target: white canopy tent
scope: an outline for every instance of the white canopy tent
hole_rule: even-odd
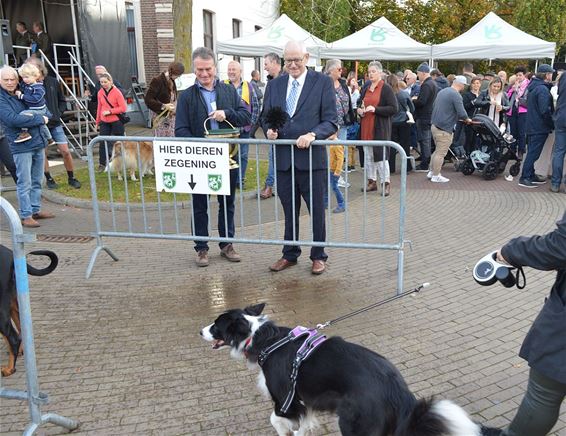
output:
[[[289,40],[293,40],[303,42],[308,52],[314,57],[319,57],[319,51],[328,44],[311,34],[302,28],[292,20],[284,13],[268,27],[260,30],[252,34],[230,40],[217,42],[216,47],[216,52],[221,53],[246,57],[260,57],[265,55],[270,52],[275,52],[281,56],[285,45]]]
[[[537,59],[548,58],[555,59],[556,42],[548,42],[528,34],[516,28],[492,12],[491,12],[465,33],[447,42],[431,46],[433,59],[451,59],[455,60],[478,59]]]
[[[431,56],[431,46],[416,41],[401,31],[386,18],[382,17],[369,25],[353,34],[329,44],[328,48],[321,50],[321,57],[326,58],[338,58],[342,60],[371,60],[375,59],[384,60],[429,60]]]

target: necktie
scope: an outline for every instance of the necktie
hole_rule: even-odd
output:
[[[297,104],[299,82],[295,79],[292,83],[292,86],[286,101],[286,111],[291,118],[295,110],[296,102]]]

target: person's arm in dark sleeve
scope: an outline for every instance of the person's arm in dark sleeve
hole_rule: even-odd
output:
[[[473,102],[474,107],[482,108],[482,109],[490,106],[490,101],[485,92],[484,90]]]
[[[502,113],[506,113],[510,108],[510,103],[506,93],[504,91],[502,94],[501,107],[502,105]]]
[[[555,270],[566,269],[566,212],[561,220],[557,222],[557,228],[552,232],[542,236],[520,237],[513,239],[501,248],[501,254],[508,263],[516,267],[525,266],[541,270]]]
[[[190,90],[187,90],[180,93],[176,108],[175,131],[175,137],[194,137],[191,127],[190,116],[190,111],[188,98]]]
[[[227,120],[236,127],[243,127],[249,125],[251,122],[251,115],[245,107],[243,102],[235,89],[231,85],[229,88],[232,98],[232,108],[218,108],[224,110]]]
[[[391,87],[384,85],[382,89],[381,98],[383,101],[375,109],[375,113],[377,116],[388,117],[394,116],[398,111],[398,104],[397,99]]]
[[[554,129],[554,125],[552,117],[552,95],[548,92],[540,92],[538,96],[538,105],[541,111],[541,116],[543,120],[544,124],[552,130]]]
[[[29,128],[39,126],[45,124],[43,116],[38,114],[22,115],[11,110],[0,110],[0,122],[4,125],[9,127],[18,128]]]
[[[338,128],[337,120],[336,99],[334,87],[332,80],[329,76],[325,76],[320,79],[322,82],[322,95],[320,113],[320,123],[311,130],[316,134],[317,139],[325,139],[337,132]]]
[[[271,99],[270,101],[271,93],[271,82],[268,82],[265,89],[262,110],[259,120],[259,123],[265,135],[267,135],[267,131],[269,127],[266,125],[265,120],[266,113],[268,112],[271,107]]]
[[[414,114],[415,110],[415,107],[413,102],[409,95],[406,99],[407,106],[410,112]]]
[[[157,98],[156,91],[158,83],[158,78],[153,78],[151,81],[147,91],[144,97],[144,100],[148,108],[152,110],[153,112],[158,114],[162,112],[162,103]]]
[[[59,111],[61,115],[67,110],[67,103],[61,86],[57,81],[57,103]]]
[[[260,112],[260,105],[258,96],[256,91],[257,89],[255,86],[251,85],[249,86],[251,93],[251,110],[252,108],[251,117],[251,125],[255,125],[257,122],[259,118]]]

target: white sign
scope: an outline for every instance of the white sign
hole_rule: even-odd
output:
[[[156,188],[158,192],[192,193],[203,194],[230,195],[229,152],[229,143],[182,142],[166,140],[155,140],[153,146],[156,181]]]

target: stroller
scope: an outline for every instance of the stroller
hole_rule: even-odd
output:
[[[482,173],[484,180],[494,180],[498,174],[503,173],[509,161],[514,159],[515,163],[509,168],[510,175],[517,176],[520,171],[521,161],[515,152],[511,148],[515,141],[512,136],[502,133],[495,123],[487,115],[479,114],[472,119],[472,128],[474,132],[479,138],[479,145],[462,164],[461,170],[464,175],[470,175],[477,170]]]

